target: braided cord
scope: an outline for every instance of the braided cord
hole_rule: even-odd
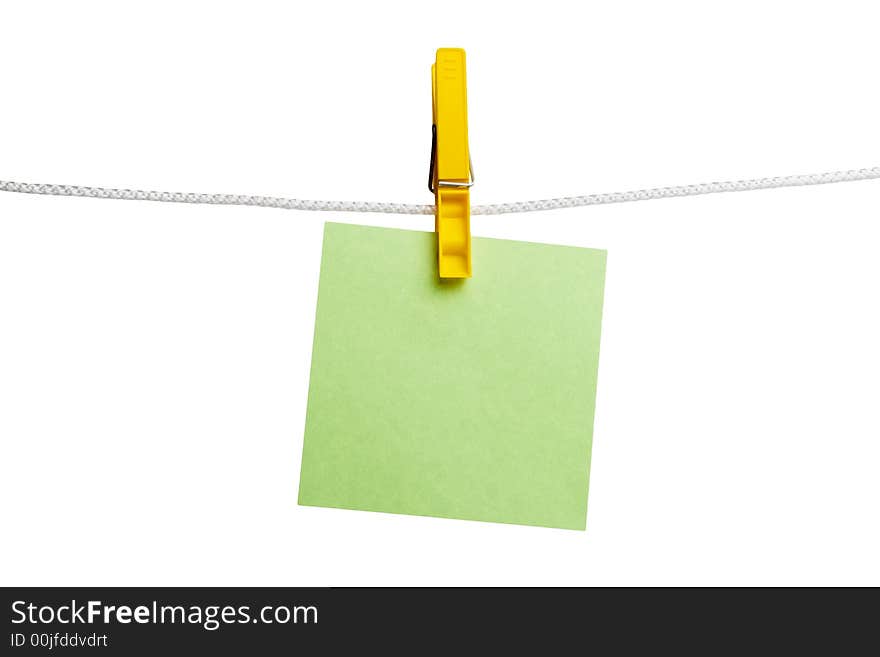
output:
[[[375,202],[306,200],[292,198],[245,195],[155,191],[49,184],[24,183],[0,180],[0,191],[44,195],[199,204],[268,207],[288,210],[419,215],[434,215],[434,205]],[[880,179],[880,167],[874,167],[821,173],[696,184],[518,202],[472,206],[472,215],[493,215],[530,212],[710,194],[817,185],[864,180]]]
[[[757,190],[829,184],[834,183],[876,179],[880,178],[880,167],[857,169],[810,174],[716,182],[608,193],[499,204],[476,206],[472,208],[472,214],[490,215],[529,212],[660,199]]]
[[[293,198],[211,193],[176,192],[110,188],[0,181],[0,191],[5,191],[41,195],[82,197],[123,200],[156,201],[155,202],[266,207],[290,210],[398,214],[434,214],[434,205],[427,205],[375,202],[302,200]]]

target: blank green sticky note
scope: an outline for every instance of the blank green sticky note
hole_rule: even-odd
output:
[[[441,283],[436,276],[436,235],[429,233],[328,223],[325,230],[299,496],[299,504],[318,506],[578,529],[585,528],[606,252],[599,250],[479,238],[473,238],[474,278]]]

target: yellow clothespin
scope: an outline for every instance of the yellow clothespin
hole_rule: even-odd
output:
[[[435,228],[438,238],[438,262],[440,278],[471,278],[470,188],[474,181],[468,143],[465,53],[461,48],[439,48],[436,54],[436,63],[432,66],[433,104],[433,127],[431,160],[429,174],[429,190],[435,194]]]

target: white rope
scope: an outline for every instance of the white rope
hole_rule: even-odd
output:
[[[356,202],[305,200],[291,198],[244,195],[156,191],[32,183],[23,183],[8,181],[0,181],[0,191],[6,191],[40,195],[69,196],[124,200],[134,200],[176,203],[253,206],[308,211],[359,212],[367,212],[393,214],[434,214],[434,205],[423,205],[376,202]]]
[[[528,212],[658,199],[701,195],[717,193],[737,192],[788,187],[806,186],[874,179],[880,178],[880,167],[869,168],[810,174],[716,182],[608,193],[530,201],[477,206],[472,208],[472,214],[481,214],[485,215]]]
[[[153,191],[0,181],[0,191],[45,195],[200,204],[268,207],[292,210],[425,215],[434,215],[434,205],[375,202],[303,200],[292,198],[245,195]],[[474,205],[471,209],[472,215],[491,215],[530,212],[678,197],[790,187],[817,185],[864,180],[880,179],[880,167],[810,174],[707,183],[619,192],[486,205]]]

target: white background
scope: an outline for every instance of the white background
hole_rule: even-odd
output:
[[[473,219],[476,235],[605,248],[609,251],[588,528],[578,532],[301,507],[296,502],[323,222],[329,220],[432,230],[431,217],[309,214],[262,209],[189,206],[0,194],[0,574],[7,585],[353,585],[880,584],[880,257],[880,181]],[[0,16],[0,179],[124,187],[431,203],[425,187],[430,133],[430,65],[438,46],[463,46],[468,53],[471,146],[478,178],[475,204],[738,178],[880,165],[879,9],[872,2],[630,2],[602,3],[512,2],[147,3],[9,3]]]

